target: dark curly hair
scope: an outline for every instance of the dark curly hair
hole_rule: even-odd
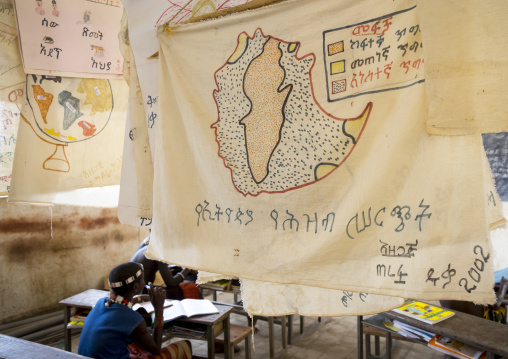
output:
[[[143,273],[134,281],[130,283],[125,283],[125,280],[136,275],[136,273],[141,269],[143,272],[143,268],[141,264],[133,262],[128,262],[119,265],[112,269],[109,275],[109,283],[121,282],[124,284],[119,287],[112,287],[111,289],[114,293],[119,295],[124,296],[130,291],[134,284],[140,281],[143,277]]]

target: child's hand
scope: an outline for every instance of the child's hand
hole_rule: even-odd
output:
[[[150,281],[149,286],[149,290],[150,300],[155,310],[155,316],[160,318],[163,314],[163,308],[164,302],[166,298],[166,292],[164,288],[162,287],[154,287],[152,283]]]

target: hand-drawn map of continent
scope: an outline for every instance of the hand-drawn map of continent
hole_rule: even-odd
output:
[[[316,58],[313,52],[302,57],[297,56],[300,42],[288,42],[265,35],[259,28],[252,37],[243,31],[238,37],[237,48],[227,61],[215,74],[217,89],[214,94],[218,110],[218,120],[213,125],[219,147],[219,155],[231,172],[234,187],[245,196],[263,193],[283,192],[311,184],[324,178],[341,165],[347,158],[356,145],[367,123],[372,107],[370,101],[357,118],[347,119],[338,118],[322,109],[315,99],[312,84],[311,74]]]

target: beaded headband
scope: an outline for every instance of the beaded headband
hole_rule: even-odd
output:
[[[110,283],[108,279],[108,282],[111,288],[116,288],[121,287],[125,285],[127,285],[133,282],[139,278],[143,273],[143,265],[139,263],[138,264],[140,265],[141,269],[140,269],[132,276],[124,280],[117,282]]]

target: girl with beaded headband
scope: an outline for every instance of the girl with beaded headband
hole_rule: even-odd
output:
[[[154,355],[158,355],[161,351],[163,324],[163,308],[165,297],[165,290],[160,287],[154,287],[150,282],[149,291],[150,300],[155,309],[155,316],[153,332],[149,332],[144,318],[137,312],[131,309],[133,298],[141,293],[145,285],[142,265],[138,263],[128,262],[115,267],[110,273],[109,280],[111,291],[109,297],[99,299],[96,304],[88,315],[84,325],[79,344],[78,354],[99,359],[129,359],[128,345],[134,341]]]

